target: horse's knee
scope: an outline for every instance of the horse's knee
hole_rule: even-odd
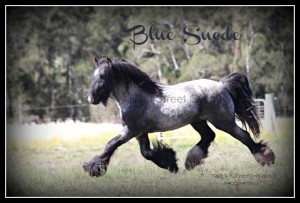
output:
[[[147,151],[143,150],[145,151],[141,151],[142,156],[146,159],[148,160],[152,160],[150,159],[154,156],[153,155],[152,151]]]

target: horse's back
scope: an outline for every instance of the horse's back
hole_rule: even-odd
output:
[[[166,90],[167,95],[180,96],[184,95],[185,99],[188,103],[186,104],[181,104],[183,107],[186,106],[191,110],[190,113],[193,114],[197,113],[197,117],[205,120],[212,116],[216,115],[221,116],[230,115],[230,116],[234,115],[234,104],[229,92],[224,85],[220,82],[212,80],[206,79],[195,80],[186,82],[171,86]]]
[[[220,94],[223,90],[224,92],[224,87],[222,83],[217,81],[206,79],[197,79],[199,80],[194,80],[181,83],[173,85],[167,86],[163,88],[166,95],[190,95],[207,96],[211,95]]]
[[[222,84],[218,81],[207,79],[200,79],[196,80],[188,81],[172,85],[168,86],[164,86],[170,88],[174,88],[188,86],[196,86],[194,85],[198,86],[199,85],[203,87],[207,87],[218,86]]]

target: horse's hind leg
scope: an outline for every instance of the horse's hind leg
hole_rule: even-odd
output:
[[[247,146],[253,155],[257,162],[264,166],[265,165],[267,165],[274,164],[275,160],[275,156],[273,152],[267,144],[262,142],[256,143],[253,141],[248,132],[242,129],[234,122],[231,126],[227,125],[223,127],[217,127],[220,129],[228,133],[241,142]]]
[[[178,170],[176,155],[176,153],[170,148],[169,148],[165,145],[158,143],[157,142],[157,146],[152,150],[150,147],[150,142],[148,136],[148,134],[144,134],[136,138],[138,141],[140,148],[140,149],[142,156],[148,160],[150,160],[160,167],[176,173]]]
[[[201,138],[200,142],[197,143],[188,153],[186,158],[185,165],[186,169],[190,170],[201,163],[203,159],[207,157],[208,153],[208,149],[210,145],[210,143],[214,140],[215,136],[215,134],[208,125],[206,121],[201,121],[199,122],[191,123],[192,127],[200,134]]]

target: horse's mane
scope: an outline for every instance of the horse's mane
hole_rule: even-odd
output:
[[[112,63],[112,69],[114,73],[114,77],[116,78],[116,82],[121,82],[128,86],[132,83],[136,85],[144,91],[152,95],[159,96],[163,95],[162,94],[162,88],[154,81],[144,72],[142,71],[133,64],[123,59],[117,58],[112,60],[111,65]]]

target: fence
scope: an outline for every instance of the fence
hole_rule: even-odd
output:
[[[48,121],[54,121],[61,120],[74,119],[72,120],[79,119],[87,119],[91,117],[89,116],[78,116],[56,117],[42,118],[42,119],[37,116],[38,117],[30,117],[29,120],[24,119],[24,112],[26,112],[38,110],[48,110],[71,109],[84,107],[88,107],[88,104],[84,104],[66,105],[41,107],[33,107],[25,109],[22,108],[24,107],[20,104],[19,103],[18,110],[12,110],[10,111],[17,112],[18,112],[18,121],[19,125],[23,124],[25,122],[31,123],[32,122],[38,123]]]
[[[257,110],[258,115],[260,119],[264,119],[265,115],[265,100],[263,99],[255,99],[255,103]]]
[[[281,134],[280,133],[277,124],[277,120],[274,107],[274,94],[266,94],[264,99],[256,99],[255,102],[258,111],[258,115],[262,120],[263,118],[263,123],[264,131],[268,132],[272,130],[274,130],[277,137]],[[23,109],[21,104],[20,106],[19,104],[18,112],[18,116],[19,124],[21,125],[24,121],[23,117],[23,113],[27,111],[42,110],[60,109],[67,108],[77,108],[86,107],[89,105],[87,104],[77,104],[75,105],[66,105],[47,107],[32,107],[28,109]],[[75,120],[76,119],[86,119],[90,118],[90,115],[86,116],[70,116],[66,117],[50,118],[44,118],[41,120],[46,121],[51,121],[71,119]],[[192,138],[196,136],[175,136],[177,137],[168,138],[171,139]],[[163,134],[159,132],[157,138],[160,142],[160,140],[164,139]],[[34,118],[33,120],[28,122],[37,122]]]

